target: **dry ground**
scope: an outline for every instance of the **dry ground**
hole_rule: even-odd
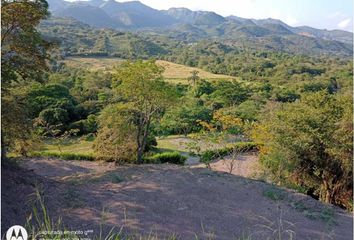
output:
[[[350,214],[336,207],[326,206],[310,197],[287,190],[282,190],[266,183],[221,172],[211,171],[202,167],[179,166],[166,164],[160,165],[119,166],[109,163],[78,161],[65,161],[41,158],[22,161],[23,169],[2,168],[2,230],[15,223],[24,224],[25,215],[31,210],[28,196],[34,189],[35,185],[39,185],[51,216],[55,218],[62,217],[67,229],[76,230],[93,230],[93,235],[99,235],[101,224],[103,232],[107,232],[114,226],[118,229],[122,227],[125,234],[155,234],[161,239],[174,233],[181,239],[201,239],[239,239],[235,236],[252,236],[244,239],[279,239],[276,235],[282,235],[282,239],[290,239],[288,234],[293,233],[293,239],[331,239],[346,240],[352,238],[352,218]]]
[[[214,74],[209,72],[202,69],[187,66],[166,61],[160,60],[156,60],[157,65],[161,66],[165,68],[163,75],[165,79],[174,83],[187,83],[187,79],[191,76],[191,72],[195,70],[199,72],[199,76],[203,79],[210,80],[221,80],[219,79],[228,80],[239,79],[239,78],[231,76],[219,74]],[[98,58],[90,57],[67,57],[63,62],[67,65],[71,67],[77,68],[81,68],[93,71],[101,70],[104,71],[112,71],[113,67],[117,66],[126,60],[123,60],[118,58],[102,57],[96,57]]]

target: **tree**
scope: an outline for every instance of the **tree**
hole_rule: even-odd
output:
[[[270,113],[264,116],[261,122],[253,131],[253,137],[255,141],[261,144],[261,162],[276,180],[281,183],[292,184],[307,188],[308,192],[319,197],[323,202],[333,203],[348,207],[352,198],[352,166],[353,168],[352,156],[353,152],[352,147],[352,116],[351,99],[350,95],[346,96],[329,94],[326,90],[302,96],[301,100],[293,103],[285,103]]]
[[[99,117],[99,130],[96,138],[94,144],[94,148],[98,159],[113,161],[118,162],[127,162],[132,161],[132,156],[136,155],[137,151],[136,143],[136,139],[137,129],[135,125],[135,119],[133,108],[128,104],[117,103],[119,104],[109,105],[104,109]]]
[[[136,127],[136,131],[131,132],[135,137],[137,162],[142,164],[144,150],[146,149],[148,138],[152,129],[152,122],[160,119],[165,110],[175,102],[176,98],[176,94],[173,87],[163,81],[162,76],[163,69],[156,65],[154,61],[138,61],[134,62],[126,62],[119,67],[114,74],[113,85],[117,94],[121,96],[124,100],[122,104],[130,111],[126,110],[131,118],[129,121],[122,121],[130,125],[132,124]],[[121,127],[113,130],[119,132]],[[116,114],[120,115],[119,110]]]
[[[220,81],[216,82],[216,90],[210,95],[211,99],[215,106],[216,105],[220,105],[225,107],[230,106],[234,106],[239,104],[246,100],[249,96],[249,90],[246,88],[240,83],[236,81]]]
[[[50,13],[47,11],[48,5],[45,0],[36,0],[32,1],[26,0],[10,1],[2,0],[1,11],[2,14],[1,19],[1,51],[2,59],[1,63],[2,71],[2,84],[3,90],[9,87],[9,84],[13,81],[22,79],[41,80],[42,75],[47,68],[46,61],[49,57],[47,51],[51,45],[43,39],[36,29],[36,27],[42,19],[45,19]]]
[[[188,77],[188,82],[190,83],[191,81],[191,85],[194,87],[195,87],[197,83],[200,78],[199,75],[198,77],[199,72],[200,71],[194,70],[190,72],[192,74],[190,75],[192,76]]]
[[[46,51],[50,48],[50,44],[42,39],[41,35],[37,32],[36,27],[40,21],[48,16],[47,8],[49,4],[44,0],[25,0],[11,1],[1,0],[1,55],[2,59],[1,64],[2,102],[2,132],[1,136],[2,158],[5,158],[6,152],[6,148],[10,147],[17,139],[25,139],[25,136],[29,136],[29,124],[25,102],[25,98],[17,96],[22,95],[22,91],[19,95],[19,89],[32,80],[42,81],[44,73],[47,69],[46,65],[46,61],[49,57]]]
[[[41,84],[36,84],[28,91],[27,98],[28,104],[31,111],[32,117],[38,117],[39,113],[47,109],[60,108],[64,110],[71,115],[73,119],[74,110],[76,103],[75,99],[70,93],[68,88],[62,85],[58,84],[49,84],[45,85]]]
[[[160,129],[161,133],[166,134],[182,134],[186,135],[192,132],[196,132],[200,130],[201,126],[197,124],[197,121],[211,121],[211,110],[201,104],[199,104],[199,100],[195,98],[183,97],[180,102],[184,103],[169,109],[164,115],[160,122]]]

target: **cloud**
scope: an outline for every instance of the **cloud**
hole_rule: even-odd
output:
[[[347,28],[351,22],[351,20],[352,19],[348,18],[347,19],[340,21],[337,25],[338,28],[343,29]]]

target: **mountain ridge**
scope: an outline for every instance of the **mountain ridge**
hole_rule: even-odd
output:
[[[95,28],[139,33],[145,36],[150,35],[153,43],[155,37],[160,38],[165,38],[186,44],[193,44],[202,40],[223,42],[233,46],[276,51],[283,51],[291,53],[306,54],[348,56],[352,56],[353,50],[353,37],[352,33],[340,30],[322,30],[306,26],[294,27],[290,26],[278,19],[250,19],[233,16],[224,17],[214,12],[208,11],[195,11],[185,8],[171,8],[167,10],[156,10],[138,1],[124,2],[118,2],[114,0],[97,0],[69,2],[62,0],[48,0],[49,7],[53,17],[71,18]],[[54,31],[50,37],[56,37]]]
[[[326,40],[333,40],[345,43],[352,44],[353,40],[353,34],[349,32],[341,30],[332,30],[318,29],[307,26],[294,27],[290,26],[278,19],[266,18],[268,19],[250,19],[238,17],[233,15],[225,17],[211,11],[193,11],[187,8],[183,8],[174,7],[167,10],[158,10],[150,7],[138,1],[120,2],[113,0],[100,0],[80,1],[70,2],[62,0],[48,0],[50,10],[54,16],[63,17],[71,17],[95,27],[119,29],[122,30],[141,30],[145,28],[161,28],[166,27],[171,28],[175,28],[182,24],[188,23],[197,26],[235,25],[236,24],[255,29],[254,24],[258,26],[257,30],[274,34],[289,34],[291,33],[309,37],[320,38]],[[96,23],[92,19],[102,19]],[[89,10],[87,6],[91,6]],[[285,31],[286,28],[289,32]]]

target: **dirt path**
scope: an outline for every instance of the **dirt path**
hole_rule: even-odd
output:
[[[161,239],[174,233],[181,239],[195,239],[195,234],[201,239],[239,239],[235,236],[247,236],[251,235],[252,239],[277,239],[275,235],[282,235],[284,239],[290,239],[289,234],[293,234],[293,239],[335,239],[344,240],[351,239],[352,233],[352,217],[347,213],[337,208],[325,205],[307,196],[286,190],[281,190],[265,183],[220,172],[210,171],[204,168],[194,167],[183,167],[165,164],[159,165],[121,166],[117,167],[112,164],[80,161],[64,161],[52,159],[28,159],[23,164],[24,168],[32,170],[32,174],[41,182],[46,203],[52,216],[57,217],[61,216],[68,229],[75,230],[93,230],[93,235],[99,235],[101,224],[105,233],[115,226],[117,230],[122,226],[125,233],[146,235],[150,234],[157,235]],[[16,202],[13,198],[17,198],[16,191],[9,186],[8,193],[4,197],[8,205],[16,206]],[[11,183],[13,174],[2,175]],[[6,229],[6,225],[1,226]]]
[[[232,157],[226,156],[221,159],[217,159],[210,164],[211,169],[214,171],[229,173],[233,175],[240,176],[248,178],[257,178],[260,170],[260,166],[258,160],[258,156],[256,152],[247,152],[240,155],[236,159],[230,158]],[[201,168],[205,167],[205,164],[199,162],[199,157],[193,157],[197,159],[190,160],[187,163],[193,168]]]
[[[239,155],[236,159],[232,159],[227,156],[221,159],[218,159],[212,162],[210,166],[211,166],[212,170],[231,173],[231,174],[240,176],[249,177],[255,177],[259,171],[258,157],[256,152],[247,152]],[[170,136],[166,138],[162,138],[158,139],[158,148],[166,150],[175,151],[180,152],[183,156],[187,157],[186,165],[194,167],[205,167],[205,164],[201,163],[199,156],[193,156],[189,153],[188,144],[189,143],[193,142],[193,139],[185,136],[178,136]],[[210,144],[200,142],[202,152],[210,148],[218,148],[223,147],[217,144],[214,146],[210,146]],[[229,139],[235,142],[235,139],[240,140],[242,139],[239,137],[234,136]]]

